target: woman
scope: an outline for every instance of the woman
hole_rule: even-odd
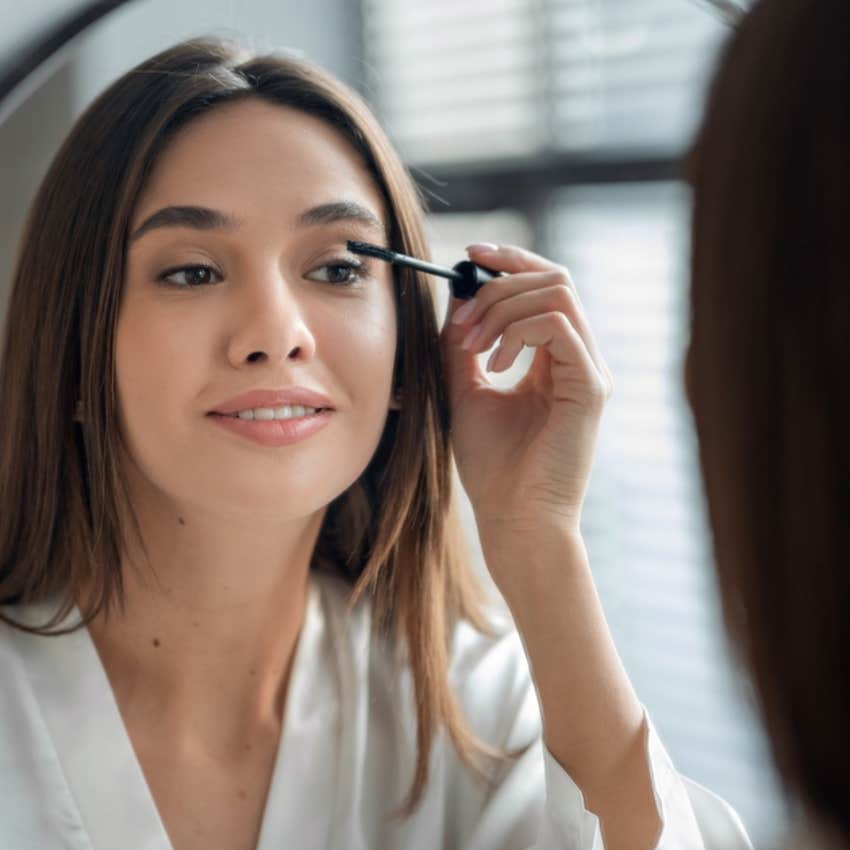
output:
[[[5,416],[0,445],[0,600],[2,608],[0,739],[0,845],[17,847],[158,848],[386,847],[539,848],[701,848],[688,796],[620,665],[597,599],[578,526],[595,437],[612,382],[565,270],[519,248],[475,246],[470,257],[505,273],[439,332],[425,279],[349,253],[347,239],[377,242],[417,256],[426,253],[416,191],[366,107],[347,89],[307,63],[272,56],[247,58],[212,40],[195,40],[164,51],[114,83],[80,118],[55,159],[30,211],[10,299],[0,382]],[[451,452],[472,503],[487,565],[519,628],[487,620],[483,597],[463,559],[450,502]],[[512,393],[492,390],[475,357],[502,335],[491,369],[506,369],[524,344],[537,347],[533,368]]]
[[[790,802],[802,802],[823,835],[795,838],[789,846],[850,848],[850,789],[845,770],[850,758],[850,581],[844,562],[850,543],[850,451],[850,243],[845,232],[850,213],[850,8],[845,0],[767,0],[755,4],[726,48],[709,97],[706,115],[687,168],[694,190],[691,299],[692,323],[685,377],[697,431],[725,620],[740,657],[752,672],[773,755]]]

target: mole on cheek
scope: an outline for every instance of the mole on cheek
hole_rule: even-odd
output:
[[[178,516],[178,520],[179,524],[185,526],[185,520],[181,517]]]
[[[154,637],[152,642],[154,647],[159,647],[160,645],[160,640],[156,637]]]

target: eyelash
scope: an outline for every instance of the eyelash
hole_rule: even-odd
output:
[[[364,278],[368,276],[368,263],[359,261],[345,260],[325,262],[311,271],[316,271],[320,269],[348,269],[353,273],[349,279],[341,282],[323,281],[317,282],[325,283],[329,286],[343,288],[352,287],[362,282]],[[166,270],[159,274],[156,279],[158,283],[175,288],[187,289],[210,285],[210,283],[182,284],[175,283],[166,279],[178,273],[202,270],[221,276],[214,267],[203,264],[191,264]]]

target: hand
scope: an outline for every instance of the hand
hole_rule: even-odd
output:
[[[581,788],[587,808],[599,816],[605,845],[614,848],[656,846],[663,824],[653,796],[652,771],[646,756],[643,709],[620,662],[596,592],[579,526],[599,422],[613,387],[612,376],[596,345],[573,282],[564,268],[522,248],[505,246],[493,251],[468,248],[472,261],[507,274],[489,281],[478,291],[472,312],[459,325],[450,318],[465,302],[452,298],[441,339],[451,406],[453,448],[461,481],[471,500],[488,569],[512,613],[526,650],[540,703],[545,743],[551,754]],[[509,368],[525,344],[536,348],[530,369],[513,389],[492,388],[475,357],[502,337],[487,367],[497,372]],[[461,347],[464,339],[476,325],[481,329],[470,348]]]
[[[451,297],[441,340],[451,408],[452,442],[459,475],[475,512],[480,534],[558,527],[578,534],[581,510],[589,478],[599,420],[613,388],[613,378],[598,349],[574,285],[566,269],[527,250],[509,245],[490,250],[482,246],[469,246],[470,259],[493,270],[508,273],[487,282],[477,293],[472,311],[459,325],[451,320],[458,308],[470,303]],[[487,369],[496,372],[509,368],[525,344],[536,348],[531,368],[513,389],[504,390],[491,386],[475,355],[488,349],[501,335],[501,342],[491,356]],[[475,327],[479,332],[467,350],[461,344]]]

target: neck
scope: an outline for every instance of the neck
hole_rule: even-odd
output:
[[[107,619],[101,612],[88,627],[127,725],[156,723],[157,734],[182,745],[209,742],[239,749],[252,731],[280,729],[289,674],[306,607],[309,567],[324,512],[289,521],[262,517],[225,517],[151,500],[133,500],[148,556],[147,560],[138,547],[129,548],[122,562],[125,604],[123,613],[115,607]]]

